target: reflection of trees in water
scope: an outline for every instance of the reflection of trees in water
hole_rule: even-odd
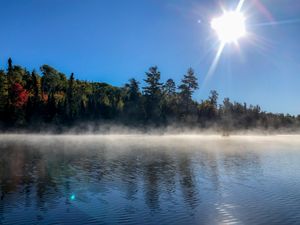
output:
[[[143,181],[144,186],[145,200],[150,209],[155,210],[159,209],[160,205],[159,199],[162,194],[167,194],[169,195],[175,191],[175,183],[176,170],[174,162],[170,154],[166,153],[164,149],[155,149],[154,151],[150,149],[145,149],[143,153],[143,159],[145,160],[142,165],[143,175],[144,180]]]
[[[181,199],[178,195],[179,190],[182,194],[183,200],[193,209],[199,205],[201,190],[211,182],[215,189],[219,188],[221,168],[230,173],[235,173],[240,176],[255,172],[259,170],[260,161],[258,155],[249,151],[230,152],[198,150],[194,149],[183,151],[161,147],[156,149],[151,147],[124,149],[117,151],[107,148],[103,145],[80,145],[75,148],[72,144],[64,145],[60,143],[43,146],[40,150],[38,145],[11,143],[1,149],[0,162],[0,192],[1,196],[0,209],[0,214],[4,214],[5,205],[17,204],[17,199],[25,200],[25,207],[35,206],[40,211],[57,207],[59,201],[64,200],[66,205],[70,204],[69,198],[75,189],[81,189],[83,194],[95,195],[110,192],[112,188],[118,188],[127,200],[133,201],[139,198],[144,199],[138,194],[143,194],[145,203],[152,210],[158,210],[167,198],[169,202],[180,203]],[[205,181],[207,183],[200,183],[201,179]],[[8,192],[10,197],[5,197]],[[86,202],[90,200],[85,197]]]
[[[18,191],[19,186],[25,187],[26,193],[30,192],[29,191],[28,186],[35,182],[34,179],[35,164],[34,157],[29,157],[28,152],[31,150],[25,146],[16,144],[14,145],[10,145],[5,148],[1,149],[1,153],[0,162],[1,168],[0,177],[1,199],[4,200],[6,196],[6,194]]]
[[[180,180],[180,185],[182,190],[183,198],[184,196],[184,201],[188,203],[192,208],[196,207],[199,200],[198,197],[197,187],[193,170],[192,165],[191,159],[190,159],[188,154],[184,153],[178,153],[179,157],[177,158],[179,178]]]
[[[23,150],[20,146],[16,145],[15,145],[10,148],[10,150],[4,149],[1,152],[1,164],[0,162],[1,168],[0,176],[1,182],[1,199],[3,199],[4,198],[6,193],[12,192],[17,190],[17,184],[26,182],[26,180],[29,180],[26,173],[23,173],[24,163],[24,158],[25,158]]]
[[[36,164],[36,176],[35,174],[36,179],[35,183],[36,183],[37,204],[37,208],[43,210],[41,211],[45,211],[47,207],[44,207],[50,204],[51,205],[55,204],[55,199],[60,196],[57,195],[62,193],[60,193],[55,180],[54,174],[57,174],[57,170],[56,166],[58,166],[58,164],[51,162],[53,161],[47,162],[48,159],[42,156],[41,154],[41,157]],[[54,197],[49,197],[52,196]]]
[[[126,198],[129,200],[135,200],[135,195],[136,195],[138,191],[138,187],[139,177],[141,175],[140,160],[139,162],[140,155],[140,151],[133,151],[128,154],[123,154],[118,156],[117,158],[117,162],[113,163],[116,165],[119,165],[118,173],[122,183],[124,185],[124,189],[126,193]]]
[[[144,184],[145,186],[145,196],[146,202],[151,209],[158,209],[159,205],[159,173],[158,169],[159,165],[159,162],[152,161],[146,165],[145,168],[144,174],[145,178]]]
[[[219,180],[220,173],[219,169],[218,160],[216,153],[214,150],[208,151],[199,150],[197,154],[195,156],[199,167],[199,171],[201,174],[200,176],[204,178],[205,178],[206,181],[210,181],[215,189],[218,189],[220,185],[220,178]]]
[[[2,154],[0,158],[1,171],[0,178],[0,186],[1,200],[0,205],[2,213],[7,212],[22,206],[29,207],[35,206],[38,210],[45,211],[50,207],[55,207],[57,203],[57,199],[63,195],[61,191],[58,189],[56,181],[54,180],[53,171],[58,169],[58,162],[51,164],[52,160],[48,161],[48,157],[40,152],[36,147],[22,144],[10,144],[1,150]],[[42,219],[42,215],[38,215],[38,219]]]
[[[137,192],[144,189],[145,203],[153,210],[159,208],[160,195],[164,194],[172,197],[176,190],[176,182],[177,170],[180,170],[180,184],[184,193],[184,197],[193,205],[197,194],[195,190],[196,187],[194,183],[193,174],[189,160],[186,156],[178,158],[174,154],[163,149],[135,149],[118,152],[115,156],[102,146],[95,147],[84,151],[72,150],[70,146],[62,146],[58,143],[50,146],[39,149],[39,146],[27,144],[11,144],[3,149],[0,157],[1,165],[0,180],[1,202],[0,206],[13,204],[9,199],[5,199],[7,193],[13,194],[17,197],[20,187],[22,190],[21,196],[25,197],[25,206],[31,207],[33,200],[36,208],[43,211],[50,207],[54,208],[61,199],[65,199],[65,204],[69,204],[69,197],[72,193],[73,186],[80,186],[85,192],[98,193],[102,191],[108,191],[113,183],[123,191],[125,190],[127,199],[134,200]]]
[[[159,170],[160,178],[161,182],[160,183],[161,185],[168,194],[169,196],[176,191],[176,170],[177,172],[176,166],[176,162],[174,158],[170,153],[163,152],[163,154],[160,154],[160,166]]]

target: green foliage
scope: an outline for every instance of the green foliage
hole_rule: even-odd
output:
[[[1,70],[0,73],[0,120],[2,123],[7,120],[8,116],[8,88],[9,88],[7,76],[3,70]]]
[[[175,95],[176,91],[176,85],[173,79],[168,79],[163,87],[164,93],[169,97]]]
[[[154,67],[150,67],[148,72],[146,72],[146,79],[144,80],[147,86],[143,87],[145,98],[145,110],[146,114],[145,117],[146,121],[156,123],[156,124],[160,122],[161,116],[161,110],[162,90],[162,83],[160,83],[160,72],[159,72],[157,67],[156,66]]]
[[[183,100],[183,101],[187,103],[191,101],[192,95],[194,92],[194,91],[198,89],[198,85],[197,78],[194,73],[194,70],[191,68],[189,68],[186,75],[184,75],[184,77],[181,82],[182,82],[180,86],[179,85],[180,94]]]
[[[197,112],[197,108],[196,104],[192,101],[192,95],[194,91],[198,89],[198,85],[197,78],[192,68],[189,68],[186,75],[184,75],[184,76],[178,88],[179,88],[180,92],[179,94],[181,107],[179,111],[181,120],[182,120],[186,123],[191,123],[196,122],[197,118],[196,117]]]
[[[72,73],[68,82],[67,92],[66,105],[66,110],[67,118],[71,121],[72,121],[76,118],[79,108],[79,102],[78,102],[75,100],[79,97],[77,88],[78,89],[74,78],[74,74]]]
[[[198,102],[192,99],[193,94],[198,88],[198,81],[193,69],[189,69],[182,79],[177,91],[175,81],[169,78],[165,83],[161,83],[161,75],[157,67],[150,67],[146,74],[145,85],[140,92],[140,83],[133,78],[122,87],[116,87],[102,82],[91,82],[76,80],[73,72],[68,80],[63,73],[48,65],[41,66],[41,76],[35,71],[30,72],[23,68],[13,64],[9,58],[7,71],[0,70],[0,125],[5,128],[34,127],[39,130],[40,124],[61,127],[65,125],[70,126],[80,122],[93,122],[98,123],[104,121],[116,122],[134,126],[148,126],[149,124],[159,126],[173,125],[203,128],[214,126],[222,130],[226,134],[234,129],[251,129],[255,128],[272,129],[284,128],[294,130],[300,127],[300,115],[297,117],[290,115],[266,113],[256,106],[231,102],[229,98],[225,98],[222,104],[218,105],[218,91],[211,91],[208,99]]]
[[[129,123],[139,122],[144,119],[143,118],[144,114],[142,103],[142,95],[140,91],[139,84],[138,80],[137,82],[134,78],[129,80],[129,83],[125,84],[125,86],[123,90],[123,119]]]
[[[44,65],[40,68],[43,75],[42,80],[42,88],[43,92],[48,93],[46,94],[53,93],[62,91],[65,92],[66,90],[67,84],[67,80],[66,76],[62,73],[59,72],[53,68],[47,65]]]

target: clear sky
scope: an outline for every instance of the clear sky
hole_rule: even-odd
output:
[[[129,78],[134,77],[141,81],[144,77],[144,73],[151,65],[157,65],[162,73],[162,81],[170,77],[178,83],[189,67],[195,68],[201,88],[195,93],[194,98],[198,100],[207,98],[210,90],[214,89],[218,91],[221,99],[228,97],[235,101],[259,104],[266,111],[300,114],[300,0],[246,0],[242,9],[246,17],[248,35],[239,41],[238,45],[226,45],[215,72],[209,78],[205,78],[219,46],[218,39],[210,26],[211,19],[222,12],[221,8],[232,9],[238,4],[238,0],[91,0],[0,0],[0,67],[6,68],[7,57],[12,57],[14,63],[25,66],[29,69],[38,68],[43,64],[48,64],[68,75],[73,71],[78,79],[107,82],[119,86],[124,84]]]

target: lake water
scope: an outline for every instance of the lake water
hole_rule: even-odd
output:
[[[300,224],[300,136],[271,136],[267,137],[239,136],[224,138],[217,136],[186,135],[180,136],[160,136],[110,135],[106,136],[96,135],[75,136],[69,135],[58,136],[26,135],[0,135],[0,224],[141,224],[183,224]]]

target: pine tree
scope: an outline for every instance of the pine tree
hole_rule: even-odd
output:
[[[2,69],[0,72],[0,121],[5,121],[7,116],[8,106],[8,84],[7,77],[4,71]]]
[[[194,70],[191,68],[189,68],[186,75],[184,75],[184,77],[181,82],[181,84],[179,87],[180,92],[180,96],[182,104],[181,117],[187,117],[191,110],[191,106],[193,102],[192,99],[192,95],[194,92],[194,91],[198,89],[198,85],[197,78],[194,73]]]
[[[127,93],[126,100],[129,101],[136,102],[139,97],[140,97],[139,82],[137,81],[133,78],[129,80],[129,84],[126,84],[125,87],[127,91]]]
[[[168,79],[164,85],[163,88],[164,95],[162,103],[162,118],[165,123],[172,122],[174,122],[176,116],[177,110],[177,104],[176,85],[173,79]]]
[[[141,95],[139,87],[139,82],[134,79],[130,79],[128,84],[125,84],[125,89],[124,108],[124,113],[125,119],[129,122],[138,121],[141,119],[142,115],[141,99]]]
[[[147,83],[147,87],[143,87],[144,91],[144,94],[150,98],[155,99],[160,98],[161,96],[162,83],[160,83],[160,72],[159,72],[157,67],[156,66],[154,67],[150,67],[148,72],[146,72],[146,74],[147,78],[143,80]]]
[[[169,96],[173,96],[176,92],[176,85],[173,79],[168,79],[163,87],[165,93]]]
[[[75,96],[75,84],[74,73],[71,73],[71,74],[70,78],[68,82],[67,95],[67,105],[66,103],[67,111],[67,116],[70,121],[73,121],[75,119],[77,108]]]
[[[148,121],[150,120],[156,124],[160,122],[159,119],[160,119],[161,109],[162,88],[162,83],[160,83],[160,72],[159,72],[157,67],[156,66],[154,67],[150,67],[149,71],[145,73],[147,77],[144,81],[146,82],[147,86],[143,88],[146,101],[145,103],[146,119]]]
[[[8,60],[8,73],[12,72],[13,67],[12,60],[10,57]]]
[[[215,119],[217,118],[218,110],[217,99],[218,101],[218,95],[217,91],[213,90],[210,93],[209,100],[211,107],[210,119]]]
[[[35,104],[39,104],[41,97],[41,88],[38,80],[38,76],[35,71],[36,70],[34,70],[31,75],[32,79],[32,86],[34,101]]]
[[[198,83],[197,78],[194,73],[194,70],[191,68],[189,68],[186,75],[184,75],[184,77],[181,82],[181,85],[179,86],[180,92],[180,94],[184,101],[186,102],[190,101],[194,92],[194,91],[198,89]]]

